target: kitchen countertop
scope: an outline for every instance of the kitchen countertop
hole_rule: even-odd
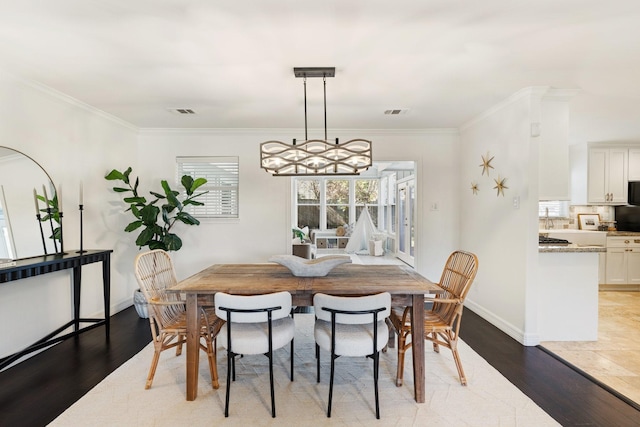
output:
[[[584,246],[573,244],[558,246],[550,245],[539,245],[539,253],[573,253],[602,252],[606,252],[606,247],[602,246]]]
[[[608,233],[607,231],[607,236],[615,237],[616,236],[640,236],[640,232],[626,231],[609,231]]]

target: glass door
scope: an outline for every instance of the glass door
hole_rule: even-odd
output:
[[[398,183],[398,211],[397,220],[398,242],[397,257],[412,267],[414,266],[415,240],[415,180],[412,179]]]

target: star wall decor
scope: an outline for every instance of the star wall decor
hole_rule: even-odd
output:
[[[503,178],[501,179],[499,175],[498,178],[493,181],[497,184],[493,188],[497,190],[497,195],[498,197],[501,193],[502,194],[504,198],[504,189],[508,189],[509,188],[505,185],[506,179],[507,178]]]
[[[482,164],[478,166],[483,167],[482,174],[483,175],[484,175],[486,171],[487,176],[489,176],[489,169],[493,169],[494,168],[491,164],[494,158],[494,156],[489,157],[491,156],[490,155],[488,151],[486,156],[482,156]]]
[[[479,190],[478,184],[474,182],[472,182],[471,185],[471,189],[474,195],[477,195]]]

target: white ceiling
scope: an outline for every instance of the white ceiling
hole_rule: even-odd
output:
[[[328,129],[414,129],[458,127],[525,86],[545,86],[582,90],[572,101],[571,141],[640,140],[640,1],[633,0],[253,0],[0,0],[0,68],[59,91],[142,128],[304,128],[302,79],[294,77],[292,67],[336,66],[336,77],[327,80]],[[308,79],[309,128],[322,128],[322,79]],[[183,116],[168,112],[167,108],[192,108],[197,115]],[[391,116],[383,114],[386,109],[410,109],[407,114]]]

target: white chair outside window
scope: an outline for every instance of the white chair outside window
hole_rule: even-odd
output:
[[[242,355],[263,354],[269,358],[269,364],[272,417],[276,416],[274,391],[273,368],[273,351],[291,343],[291,381],[293,381],[293,366],[294,344],[293,340],[295,329],[293,318],[289,316],[292,308],[292,300],[290,292],[278,292],[264,295],[243,296],[220,293],[215,293],[215,308],[217,316],[227,321],[221,330],[218,338],[221,345],[227,349],[227,385],[225,401],[225,417],[228,417],[231,379],[235,380],[235,356]]]
[[[320,382],[320,348],[331,353],[331,367],[327,417],[331,417],[333,386],[335,367],[335,359],[340,356],[357,357],[368,357],[373,359],[373,370],[376,418],[380,419],[378,388],[379,354],[386,344],[389,332],[385,319],[390,315],[391,295],[386,292],[374,295],[359,297],[339,297],[319,293],[314,296],[314,308],[316,319],[314,330],[316,345],[317,371],[317,381]]]

